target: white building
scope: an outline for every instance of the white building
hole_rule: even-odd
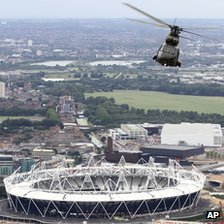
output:
[[[33,42],[30,38],[27,42],[27,46],[30,47],[34,46],[33,45]]]
[[[180,124],[164,124],[161,134],[161,144],[170,144],[174,145],[185,144],[192,146],[197,146],[201,145],[208,146],[222,146],[223,138],[222,130],[220,125],[218,124],[202,123],[182,123]]]
[[[121,124],[121,130],[126,133],[129,137],[131,139],[138,139],[142,138],[143,139],[147,138],[148,134],[148,131],[140,125],[134,124]]]
[[[36,53],[37,56],[42,56],[42,51],[41,50],[37,50]]]
[[[52,149],[36,148],[35,147],[32,151],[32,157],[37,157],[42,160],[51,160],[54,155],[56,154],[54,150]]]
[[[119,128],[114,128],[116,129],[110,129],[110,133],[109,136],[111,136],[113,140],[125,140],[129,139],[129,138],[128,134],[123,131]]]
[[[4,82],[0,82],[0,98],[5,98],[5,83]]]

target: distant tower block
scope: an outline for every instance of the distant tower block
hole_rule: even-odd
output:
[[[4,82],[0,82],[0,98],[5,98],[5,83]]]
[[[33,45],[33,41],[29,39],[27,42],[27,46],[30,47],[34,46]]]
[[[37,50],[36,53],[37,56],[41,56],[42,55],[42,51],[41,50]]]
[[[112,137],[108,137],[107,142],[107,150],[108,152],[112,152],[113,150],[113,141]]]

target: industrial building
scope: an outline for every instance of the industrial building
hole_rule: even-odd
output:
[[[76,121],[78,126],[80,130],[88,130],[92,127],[91,126],[89,122],[87,117],[83,117],[79,118],[76,118]]]
[[[120,128],[116,128],[114,129],[110,129],[110,134],[109,134],[112,138],[114,140],[125,140],[129,139],[129,135]]]
[[[129,139],[146,139],[148,135],[148,131],[140,125],[134,124],[121,124],[121,130],[128,135]]]
[[[121,126],[120,128],[110,129],[110,135],[113,139],[114,140],[121,140],[138,139],[146,139],[148,135],[150,135],[158,133],[158,127],[150,126],[150,128],[147,124],[147,128],[144,128],[143,125],[135,124],[121,124]],[[147,129],[148,128],[150,129]]]
[[[223,136],[221,127],[219,124],[203,123],[182,123],[178,124],[164,124],[162,129],[161,136],[161,144],[179,145],[200,146],[200,145],[212,147],[218,147],[222,146],[223,142]]]
[[[39,147],[35,148],[32,151],[32,157],[37,158],[41,160],[51,160],[52,158],[56,153],[54,149],[50,149],[38,148]]]
[[[199,155],[204,153],[204,147],[202,146],[191,146],[169,145],[154,145],[146,147],[142,147],[141,146],[140,151],[142,151],[142,157],[147,160],[148,160],[149,157],[159,158],[160,157],[165,157],[168,159],[174,159],[178,161],[187,159],[189,157]]]
[[[107,150],[106,148],[104,155],[105,153],[105,160],[108,162],[114,163],[118,163],[122,157],[124,158],[126,162],[131,163],[137,163],[141,157],[142,152],[141,151],[125,150],[113,150],[113,139],[112,137],[108,137],[107,142]]]
[[[120,151],[105,152],[105,160],[112,163],[118,163],[123,156],[127,162],[130,163],[137,163],[139,159],[141,159],[142,152],[141,151],[119,150]]]
[[[162,130],[162,125],[160,124],[154,124],[145,123],[141,124],[142,127],[148,131],[148,135],[155,135],[153,134],[157,135],[160,134],[161,128]]]
[[[6,155],[0,154],[0,176],[7,176],[13,173],[13,167],[14,163],[13,160],[13,156],[11,155]]]
[[[15,157],[14,160],[14,170],[17,170],[20,166],[20,171],[23,172],[27,172],[31,170],[32,166],[38,162],[40,160],[36,160],[31,157],[20,157],[22,158],[18,157]]]

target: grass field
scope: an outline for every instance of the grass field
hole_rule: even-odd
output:
[[[111,97],[115,98],[117,104],[127,104],[136,108],[142,108],[146,110],[151,109],[159,109],[163,110],[164,109],[180,111],[196,111],[200,113],[216,113],[224,115],[224,97],[211,97],[199,96],[177,95],[164,93],[160,92],[146,91],[124,90],[119,91],[109,92],[104,92],[86,93],[84,97],[94,96],[92,97],[101,96],[105,96],[109,98]]]
[[[0,125],[4,120],[11,119],[22,119],[22,118],[31,120],[32,121],[40,121],[44,119],[46,117],[38,116],[0,116]]]

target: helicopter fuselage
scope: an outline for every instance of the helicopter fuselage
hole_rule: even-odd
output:
[[[164,66],[179,67],[181,66],[181,63],[178,61],[179,57],[179,49],[178,47],[179,39],[178,35],[176,36],[169,34],[166,39],[166,42],[161,45],[157,53],[153,58],[155,60],[159,63]]]

